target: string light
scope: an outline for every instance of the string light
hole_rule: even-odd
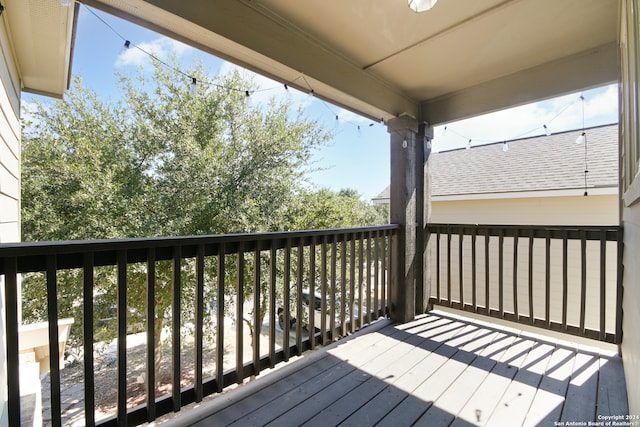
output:
[[[503,142],[503,146],[502,149],[504,153],[505,151],[505,153],[509,151],[509,147],[507,142]]]
[[[441,134],[441,138],[444,138],[448,133],[452,133],[462,139],[467,141],[466,146],[468,150],[470,140],[484,144],[495,144],[500,143],[500,141],[492,140],[486,140],[475,138],[471,138],[468,136],[458,132],[449,126],[444,126]],[[582,96],[576,98],[567,104],[554,116],[548,121],[542,125],[542,127],[546,136],[553,135],[548,125],[556,119],[570,107],[579,101],[583,101],[583,131],[584,129],[584,97]],[[516,140],[526,136],[541,128],[538,126],[511,138],[508,140]],[[583,143],[586,137],[579,136],[576,140],[576,144]],[[503,151],[507,152],[509,147],[505,147],[503,141]]]
[[[84,8],[99,21],[114,33],[118,37],[123,40],[124,49],[130,49],[135,48],[166,68],[171,70],[188,78],[191,82],[189,92],[194,98],[197,94],[197,87],[202,85],[215,87],[222,90],[233,91],[237,91],[245,94],[248,106],[252,104],[251,99],[253,93],[269,91],[275,90],[283,87],[280,85],[253,90],[235,87],[228,87],[217,83],[196,78],[166,62],[139,46],[132,42],[121,34],[90,7],[80,2],[80,6]],[[290,85],[301,79],[303,80],[308,88],[308,95],[315,98],[315,90],[309,83],[304,74],[300,74],[297,78],[283,84],[289,99],[293,98]],[[354,126],[360,134],[361,129],[359,124],[349,121],[339,120],[339,116],[333,111],[325,101],[319,100],[336,118],[336,128],[343,122]],[[66,1],[72,4],[76,0],[61,0],[62,3]],[[380,123],[384,125],[384,118],[380,118]],[[373,126],[373,122],[368,126]]]
[[[467,143],[466,148],[468,151],[471,147],[471,143],[472,141],[470,138]]]
[[[258,89],[251,92],[247,89],[228,87],[212,82],[200,80],[171,65],[149,52],[125,38],[91,8],[81,3],[80,5],[86,8],[86,10],[124,41],[124,48],[127,49],[135,48],[148,56],[160,64],[190,79],[191,83],[189,90],[190,94],[195,97],[197,94],[197,85],[213,86],[224,90],[244,92],[248,102],[250,103],[251,94],[257,92],[270,91],[282,86]],[[297,78],[283,84],[288,97],[292,98],[292,93],[289,89],[289,85],[300,79],[303,79],[309,89],[308,95],[315,98],[315,91],[311,86],[304,75],[300,74]],[[559,113],[554,118],[546,123],[550,123],[572,104],[569,104]],[[76,0],[59,0],[64,4],[72,4]],[[344,123],[349,123],[356,127],[357,131],[361,131],[360,125],[347,121]],[[340,124],[339,116],[336,113],[335,118],[336,127]],[[443,138],[449,128],[445,126],[442,133]],[[331,110],[327,103],[321,100],[322,104],[327,108]],[[547,133],[548,129],[546,124],[542,125]],[[380,118],[380,123],[385,124],[384,118]],[[477,139],[473,139],[480,142],[493,142],[491,141],[484,141]],[[403,140],[403,148],[406,144],[406,140]],[[369,124],[370,128],[373,123]],[[466,145],[470,146],[470,142]],[[436,1],[430,0],[434,3]]]
[[[286,94],[286,96],[288,100],[292,100],[293,97],[291,91],[289,89],[288,83],[287,85],[285,82],[284,87]]]
[[[192,97],[195,97],[197,94],[197,79],[194,77],[192,77],[191,85],[190,89],[190,93]]]
[[[580,144],[584,144],[584,196],[588,196],[587,185],[588,187],[588,157],[587,138],[585,130],[585,123],[584,104],[585,98],[581,95],[580,97],[582,109],[582,131],[580,136],[576,139],[576,143]]]

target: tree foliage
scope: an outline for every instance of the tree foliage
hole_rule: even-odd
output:
[[[32,241],[217,234],[356,226],[386,222],[386,214],[363,202],[355,191],[310,190],[304,178],[313,151],[331,138],[331,134],[315,121],[306,118],[286,101],[272,100],[265,106],[258,107],[247,104],[244,90],[234,90],[252,86],[237,73],[211,78],[199,67],[187,73],[214,84],[200,85],[194,97],[183,75],[156,62],[151,74],[142,71],[135,76],[119,76],[120,101],[103,100],[76,77],[66,97],[51,104],[38,104],[29,123],[24,123],[22,163],[22,207],[23,241]],[[163,326],[170,315],[171,297],[171,265],[159,262],[156,272],[156,347]],[[108,319],[115,302],[116,282],[114,270],[107,267],[95,270],[96,319]],[[81,318],[81,272],[68,271],[60,275],[60,314]],[[39,275],[25,278],[23,288],[25,321],[46,318],[43,308],[44,280]],[[145,305],[145,267],[133,265],[129,267],[128,278],[132,322],[142,321]],[[183,295],[193,291],[193,266],[187,263],[183,272]],[[215,293],[215,272],[206,286],[210,300]],[[98,329],[108,339],[110,328],[97,320]],[[229,293],[233,293],[233,277],[229,277]],[[226,269],[228,275],[234,276],[233,264]],[[250,283],[246,288],[247,296],[253,292]]]

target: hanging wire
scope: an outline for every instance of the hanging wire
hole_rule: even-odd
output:
[[[80,3],[84,8],[123,41],[126,48],[135,48],[167,68],[177,73],[186,77],[190,82],[194,82],[195,77],[170,64],[126,38],[90,7],[84,4]],[[197,85],[207,85],[230,91],[236,91],[244,94],[247,98],[255,93],[273,90],[284,87],[281,85],[252,90],[250,90],[234,87],[229,87],[197,78]],[[495,140],[485,140],[476,138],[472,138],[459,132],[447,125],[444,132],[448,131],[466,140],[472,140],[475,142],[492,144],[502,142]],[[310,95],[315,96],[315,91],[303,73],[292,80],[284,83],[285,90],[288,90],[289,86],[302,78],[309,91]],[[568,104],[551,119],[545,122],[545,126],[551,123],[576,102],[574,101]],[[338,114],[329,106],[327,102],[320,100],[322,104],[332,115],[336,117],[336,124],[339,119]],[[515,136],[510,139],[518,139],[539,129],[539,127],[532,129]],[[342,121],[353,126],[360,132],[360,124],[349,121]],[[587,173],[586,168],[586,143],[585,146],[585,174]],[[584,101],[583,103],[583,130],[584,128]],[[581,95],[580,100],[585,101]],[[384,123],[383,118],[380,122]]]
[[[588,172],[589,174],[588,165],[588,139],[585,132],[585,122],[584,101],[584,96],[581,94],[580,99],[582,102],[582,133],[581,135],[584,139],[584,196],[588,196],[587,186],[588,184]]]
[[[497,144],[503,141],[501,140],[487,140],[476,138],[472,138],[469,136],[461,133],[457,131],[449,126],[445,126],[445,130],[443,132],[443,137],[445,132],[449,132],[454,134],[462,139],[467,141],[471,139],[476,142],[487,144]],[[581,95],[580,97],[573,100],[566,105],[548,121],[544,122],[542,129],[548,130],[547,124],[548,125],[551,123],[564,113],[567,109],[574,105],[579,101],[584,99]],[[521,138],[534,132],[539,130],[541,126],[536,127],[521,133],[517,134],[508,140],[516,140]],[[584,116],[583,118],[583,129],[584,127]],[[583,107],[584,110],[584,104]]]

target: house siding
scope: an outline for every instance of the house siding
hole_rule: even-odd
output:
[[[623,310],[623,338],[621,349],[626,379],[630,414],[640,415],[640,387],[638,380],[640,369],[640,335],[637,330],[640,323],[640,264],[637,257],[640,252],[640,179],[638,171],[640,140],[638,92],[638,85],[640,78],[640,56],[637,47],[640,42],[640,24],[638,23],[640,10],[640,0],[622,0],[620,15],[621,71],[620,100],[620,155],[620,179],[624,196],[623,200],[622,219],[624,227],[624,253],[623,258],[624,270],[623,283],[624,287]]]
[[[20,241],[20,138],[21,130],[19,116],[20,112],[20,86],[18,73],[5,20],[0,19],[0,55],[2,59],[0,63],[0,243]],[[0,425],[8,425],[5,352],[1,351],[0,358]],[[0,276],[0,339],[6,343],[4,287],[4,279]]]
[[[432,202],[431,222],[436,223],[492,224],[537,225],[617,225],[619,221],[617,194],[587,196],[583,196],[580,190],[576,190],[577,197],[553,197],[463,200],[438,201],[436,196]]]

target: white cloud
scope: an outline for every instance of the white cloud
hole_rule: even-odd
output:
[[[171,53],[175,53],[179,57],[183,55],[187,52],[195,49],[185,44],[167,37],[161,37],[148,42],[132,43],[130,48],[123,50],[116,60],[115,67],[131,66],[130,65],[138,66],[145,63],[150,60],[150,54],[155,56],[164,61]]]

